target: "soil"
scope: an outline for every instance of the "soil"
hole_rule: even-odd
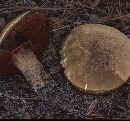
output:
[[[116,90],[105,94],[98,95],[88,92],[84,92],[78,89],[71,84],[64,75],[63,68],[60,63],[61,58],[59,54],[60,46],[66,35],[75,27],[85,23],[99,23],[114,27],[122,32],[127,36],[130,37],[130,4],[129,0],[52,0],[0,0],[0,30],[11,20],[22,13],[29,10],[35,9],[39,9],[43,11],[49,19],[50,29],[50,40],[49,47],[42,53],[40,61],[42,62],[44,69],[52,75],[46,80],[46,81],[42,88],[38,89],[38,96],[34,91],[30,85],[26,80],[22,74],[14,75],[0,75],[0,86],[1,84],[0,93],[0,118],[3,119],[121,119],[130,120],[130,79],[122,86]]]

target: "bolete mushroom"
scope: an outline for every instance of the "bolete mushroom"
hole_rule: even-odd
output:
[[[0,74],[4,75],[7,74],[17,74],[19,73],[18,68],[26,78],[28,80],[33,84],[34,89],[37,89],[43,83],[43,79],[48,75],[44,70],[42,67],[42,65],[39,60],[39,58],[41,55],[43,51],[47,46],[49,42],[48,35],[48,23],[46,18],[42,11],[38,10],[32,10],[34,11],[29,11],[22,14],[14,19],[6,25],[0,34]]]
[[[86,24],[77,27],[73,29],[62,44],[62,49],[61,47],[60,53],[62,58],[61,62],[64,68],[64,72],[66,76],[70,81],[72,84],[85,91],[88,91],[97,93],[102,92],[106,92],[115,89],[123,84],[129,78],[130,74],[130,39],[122,33],[114,28],[105,25],[97,24]]]

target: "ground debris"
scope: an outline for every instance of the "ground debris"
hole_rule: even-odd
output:
[[[97,105],[99,101],[98,100],[94,100],[90,105],[87,111],[86,116],[92,115],[90,114],[93,112]]]
[[[102,102],[97,101],[98,96],[80,91],[70,84],[62,72],[61,69],[57,69],[56,73],[54,74],[55,80],[50,79],[43,89],[41,89],[42,93],[43,100],[38,100],[28,84],[22,75],[16,75],[0,76],[0,86],[1,84],[0,93],[0,103],[3,108],[0,108],[0,119],[17,119],[21,118],[22,114],[22,108],[26,109],[30,116],[24,116],[34,119],[38,118],[43,119],[47,118],[56,119],[68,119],[82,118],[91,119],[101,117],[101,119],[106,119],[106,117],[95,111],[106,107],[103,103],[103,100],[109,100],[108,103],[110,109],[107,115],[107,119],[119,119],[130,120],[130,114],[128,110],[129,104],[129,96],[127,92],[129,85],[123,85],[119,90],[113,91],[114,97],[112,97],[110,93],[102,95]],[[59,64],[60,60],[59,55],[51,51],[53,47],[57,53],[59,53],[60,45],[65,36],[69,33],[71,29],[79,25],[86,23],[98,23],[108,25],[116,28],[130,37],[130,4],[129,0],[0,0],[0,26],[1,28],[12,19],[16,16],[28,10],[39,9],[45,11],[46,16],[48,17],[51,25],[50,28],[51,33],[50,36],[50,52],[47,56],[43,51],[43,57],[41,57],[41,62],[43,62],[47,70],[54,72],[56,71],[52,68]],[[123,107],[122,112],[116,108],[117,105]],[[95,1],[98,3],[90,5],[90,3],[87,1]],[[58,107],[56,107],[59,101],[63,102],[59,104],[64,110]],[[4,96],[5,92],[10,92],[11,96],[5,95]],[[91,114],[91,117],[86,116],[86,109],[88,114]],[[62,97],[70,97],[64,101],[65,99]],[[66,104],[69,106],[66,108]],[[86,107],[90,107],[87,110]],[[72,110],[69,113],[70,108]],[[75,97],[77,97],[75,102]],[[100,106],[97,105],[100,103]]]

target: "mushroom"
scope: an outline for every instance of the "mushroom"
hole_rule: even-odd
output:
[[[33,11],[28,11],[24,13],[17,17],[7,24],[1,32],[0,35],[0,74],[4,75],[7,74],[18,74],[21,70],[21,72],[25,77],[28,81],[31,81],[33,88],[37,90],[43,83],[43,79],[44,79],[49,75],[44,70],[41,63],[40,63],[39,59],[43,51],[48,45],[49,41],[48,36],[48,22],[44,14],[39,10],[35,10]]]
[[[82,90],[87,91],[98,93],[103,92],[107,92],[117,88],[124,84],[126,82],[130,75],[130,42],[129,38],[119,31],[112,27],[106,26],[107,25],[95,24],[84,24],[86,25],[81,25],[73,29],[63,42],[61,47],[60,54],[62,58],[61,62],[64,68],[64,72],[68,80],[70,80],[71,84],[75,85],[77,87]]]

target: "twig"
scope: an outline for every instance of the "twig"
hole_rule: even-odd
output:
[[[93,8],[97,7],[100,1],[101,0],[93,0],[95,1],[90,3],[92,4],[90,6]]]
[[[54,7],[56,8],[52,7],[48,8],[50,7],[47,8],[47,7],[42,8],[44,7],[26,7],[22,6],[20,7],[10,7],[4,8],[0,8],[0,11],[8,10],[21,9],[25,9],[26,11],[26,9],[30,10],[28,9],[33,10],[37,9],[42,10],[66,10],[64,9],[71,10],[75,8],[71,8],[57,7],[58,8]]]
[[[61,17],[61,19],[64,15],[68,6],[68,0],[66,2],[66,3],[64,11]]]
[[[129,20],[129,16],[127,15],[123,15],[121,16],[117,16],[107,19],[109,18],[103,17],[99,20],[96,20],[92,22],[94,23],[102,23],[111,21],[115,20],[119,20],[117,19],[124,21],[128,21]],[[92,23],[91,21],[90,23]],[[88,23],[89,23],[89,22],[88,21]]]
[[[97,105],[99,101],[98,100],[94,100],[89,107],[87,112],[86,115],[87,116],[88,116],[93,112]]]
[[[80,1],[78,0],[79,3],[82,7],[86,14],[89,18],[92,22],[92,19],[89,15],[88,13]]]
[[[55,29],[51,30],[52,32],[63,29],[70,27],[68,24],[67,26],[65,26]]]
[[[110,115],[110,111],[111,113],[113,106],[112,108],[113,104],[114,94],[112,92],[111,100],[112,100],[108,110],[108,114],[107,112],[108,118]]]

